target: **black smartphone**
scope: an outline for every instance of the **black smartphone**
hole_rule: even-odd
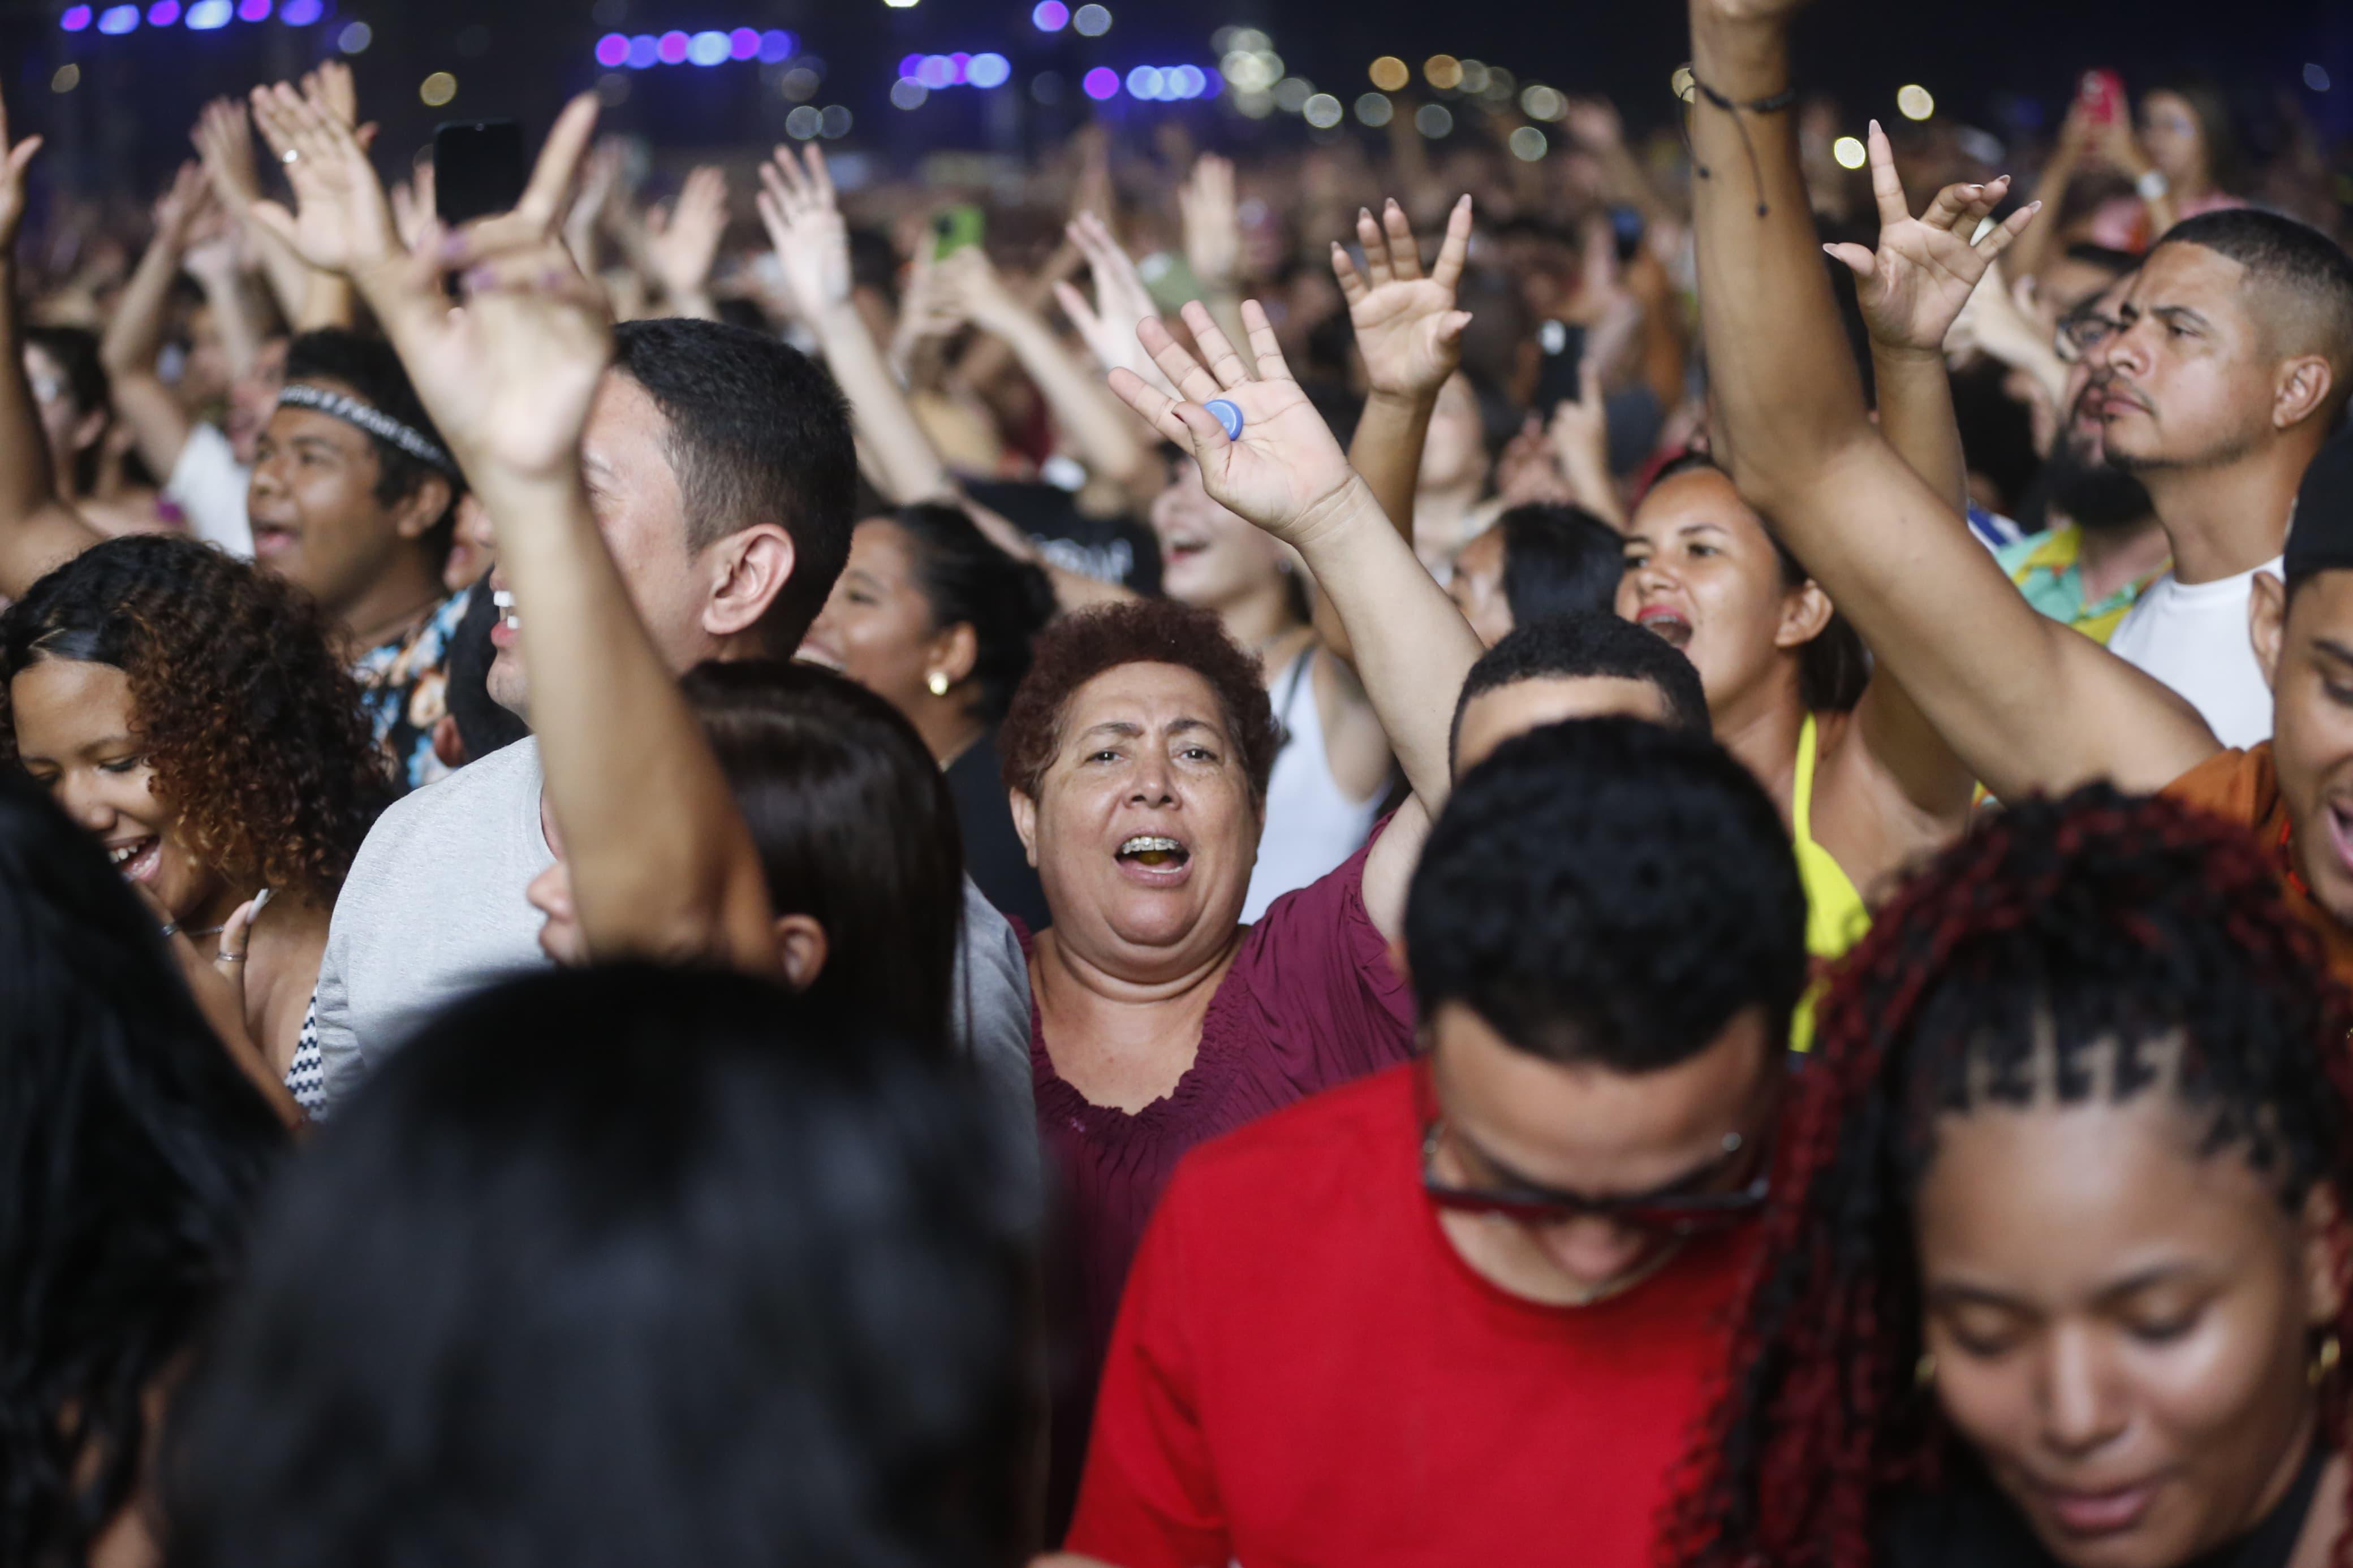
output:
[[[481,217],[512,210],[522,195],[527,177],[522,126],[512,119],[444,122],[437,126],[432,142],[437,213],[443,224],[455,226]]]
[[[1584,325],[1548,319],[1540,325],[1537,335],[1541,356],[1539,376],[1535,397],[1535,411],[1546,422],[1559,403],[1577,400],[1580,397],[1582,360],[1585,353],[1586,331]]]

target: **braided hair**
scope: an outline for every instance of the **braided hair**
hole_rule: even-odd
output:
[[[1784,1121],[1758,1260],[1734,1330],[1726,1389],[1679,1491],[1665,1560],[1706,1568],[1865,1568],[1891,1495],[1939,1479],[1947,1434],[1914,1372],[1924,1346],[1911,1200],[1930,1156],[1928,1121],[1991,1098],[2017,1099],[2042,1076],[2060,1103],[2080,1103],[2103,1091],[2118,1102],[2161,1084],[2206,1121],[2206,1150],[2239,1149],[2294,1212],[2316,1186],[2353,1198],[2353,1001],[2324,972],[2315,937],[2284,906],[2274,872],[2243,830],[2170,800],[2132,798],[2095,784],[2059,801],[2024,801],[1938,858],[1883,913],[1831,980],[1814,1054]],[[2341,1447],[2348,1436],[2342,1400],[2324,1408],[2322,1440]],[[2353,1294],[2335,1331],[2353,1340]],[[2090,1070],[2106,1054],[2114,1072]]]

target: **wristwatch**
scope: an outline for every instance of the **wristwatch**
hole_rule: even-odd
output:
[[[2170,181],[2160,169],[2151,168],[2137,177],[2135,185],[2137,193],[2144,201],[2153,202],[2162,199],[2170,193]]]

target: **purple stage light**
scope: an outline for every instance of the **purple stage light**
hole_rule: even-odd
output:
[[[632,69],[649,68],[657,63],[659,58],[659,42],[652,35],[641,34],[628,38],[626,63]]]
[[[1061,0],[1039,0],[1031,14],[1032,26],[1043,32],[1059,32],[1068,26],[1071,16],[1070,7]]]
[[[627,36],[616,33],[606,35],[598,39],[595,48],[595,57],[599,64],[609,68],[617,68],[626,63],[629,55],[630,41]]]
[[[951,69],[950,83],[960,85],[967,81],[967,71],[971,57],[968,53],[957,52],[947,56]]]
[[[728,35],[730,58],[736,60],[753,59],[760,50],[761,36],[757,30],[747,26],[735,28]]]
[[[1121,79],[1116,72],[1107,67],[1097,67],[1088,71],[1082,79],[1082,86],[1088,97],[1098,101],[1109,100],[1118,92]]]
[[[919,79],[924,58],[922,54],[911,54],[902,58],[899,64],[899,75],[901,79]]]
[[[121,4],[110,6],[98,16],[97,28],[100,33],[112,36],[126,34],[139,26],[141,18],[138,6],[131,4]]]
[[[1010,66],[1005,56],[994,52],[985,52],[972,57],[966,69],[966,79],[971,85],[985,89],[1001,87],[1010,79]]]
[[[182,11],[181,0],[156,0],[149,5],[146,16],[147,24],[152,26],[168,26],[178,21]]]
[[[273,9],[272,0],[240,0],[237,9],[237,15],[242,21],[258,22],[268,19]]]
[[[321,0],[285,0],[280,10],[280,21],[290,26],[307,26],[318,21],[323,14],[323,5]]]
[[[790,58],[794,52],[797,41],[791,33],[776,29],[763,31],[760,37],[757,57],[761,62],[770,64],[781,63]]]
[[[658,58],[665,64],[679,64],[686,58],[691,46],[690,36],[683,31],[673,30],[661,35],[658,42]]]
[[[955,79],[954,63],[945,56],[929,55],[922,58],[914,78],[929,89],[937,90],[952,85]]]
[[[61,29],[69,32],[79,32],[86,30],[91,26],[93,19],[92,8],[87,4],[77,4],[68,7],[60,16],[59,24]]]

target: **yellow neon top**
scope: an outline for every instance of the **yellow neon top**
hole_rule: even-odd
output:
[[[1870,913],[1858,889],[1838,861],[1813,838],[1810,828],[1810,810],[1818,752],[1817,724],[1810,712],[1802,724],[1798,751],[1792,815],[1793,845],[1802,886],[1808,899],[1807,951],[1818,967],[1843,956],[1870,929]],[[1801,1051],[1810,1048],[1814,1032],[1814,1008],[1821,988],[1819,983],[1810,987],[1792,1019],[1791,1047]]]

